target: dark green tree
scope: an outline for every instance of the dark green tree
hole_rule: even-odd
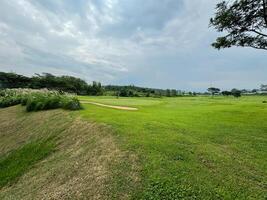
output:
[[[92,85],[89,85],[83,80],[82,79],[70,76],[56,76],[49,73],[37,74],[36,74],[32,77],[28,77],[21,75],[13,73],[10,73],[0,72],[0,89],[3,88],[30,88],[37,89],[46,88],[52,90],[57,90],[61,92],[65,92],[74,93],[81,95],[102,95],[103,93],[103,88],[101,84],[102,83],[95,82],[94,81]]]
[[[231,92],[233,96],[237,98],[241,97],[241,91],[237,89],[232,89]]]
[[[173,89],[171,91],[171,95],[172,97],[176,97],[177,95],[177,90]]]
[[[206,90],[213,95],[214,95],[220,92],[220,89],[219,88],[211,87]]]
[[[24,88],[29,87],[30,83],[31,83],[31,79],[28,77],[21,75],[16,74],[14,73],[10,73],[0,72],[0,88]]]
[[[222,95],[225,96],[229,96],[233,94],[229,91],[222,91]]]
[[[128,90],[127,89],[123,89],[119,92],[119,96],[124,97],[128,97]]]
[[[166,90],[166,95],[167,97],[171,97],[171,90],[169,89]]]
[[[267,91],[267,85],[261,85],[260,90],[263,91]]]
[[[210,19],[210,26],[212,26],[219,32],[227,33],[226,35],[218,38],[212,45],[215,49],[228,48],[233,46],[250,47],[257,49],[267,50],[267,22],[266,15],[264,11],[263,0],[236,0],[234,1],[223,1],[217,4],[216,9],[215,17]]]

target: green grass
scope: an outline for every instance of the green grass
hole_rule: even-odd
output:
[[[86,104],[80,114],[86,119],[111,125],[119,138],[121,147],[137,154],[141,161],[142,186],[137,190],[132,191],[134,199],[261,199],[265,199],[267,192],[266,188],[267,172],[267,122],[267,105],[262,103],[267,97],[257,97],[243,97],[239,99],[219,97],[212,98],[208,97],[168,98],[159,99],[147,98],[122,98],[118,99],[111,97],[80,97],[80,99],[114,105],[133,106],[140,109],[136,111],[126,111],[100,107]]]
[[[23,146],[23,147],[15,150],[10,153],[6,156],[0,159],[0,188],[8,184],[10,184],[16,180],[34,166],[34,164],[48,156],[51,152],[52,153],[55,148],[55,144],[52,140],[48,140],[46,141],[38,141],[32,142]]]
[[[56,110],[28,113],[20,106],[11,107],[0,110],[0,199],[94,199],[202,199],[266,199],[267,161],[267,104],[262,103],[267,97],[254,96],[238,98],[215,97],[147,98],[82,97],[78,97],[84,101],[93,101],[113,105],[137,107],[139,111],[131,111],[111,109],[89,104],[84,104],[84,110],[69,112],[62,110]]]
[[[118,99],[115,97],[102,96],[98,97],[93,97],[79,96],[79,98],[80,100],[97,102],[100,103],[112,105],[117,106],[141,106],[156,105],[161,103],[162,101],[159,100],[155,98],[149,98],[145,99],[141,98],[133,98],[121,97]]]

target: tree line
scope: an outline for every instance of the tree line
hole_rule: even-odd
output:
[[[34,76],[30,77],[25,76],[13,73],[0,72],[0,88],[4,89],[7,88],[26,88],[39,89],[46,88],[51,90],[55,90],[63,92],[74,93],[80,95],[103,95],[103,88],[101,83],[95,81],[91,84],[89,84],[82,79],[70,76],[56,76],[49,73],[35,74]]]
[[[121,97],[164,97],[162,96],[169,97],[173,97],[182,96],[186,93],[175,89],[165,89],[167,90],[162,89],[148,88],[144,87],[140,87],[132,85],[127,86],[107,85],[108,86],[104,86],[104,87],[106,94]],[[191,93],[192,95],[194,94],[192,93]]]
[[[186,93],[173,89],[158,89],[142,87],[138,87],[133,85],[125,86],[120,86],[112,85],[102,86],[100,82],[96,82],[94,81],[90,84],[83,80],[72,76],[56,76],[52,74],[48,73],[36,74],[34,76],[30,77],[14,73],[0,72],[0,89],[11,88],[24,88],[39,89],[46,88],[50,90],[55,90],[63,92],[74,93],[80,95],[90,95],[94,96],[105,95],[110,95],[124,97],[163,97],[161,96],[171,97],[182,96]],[[191,93],[192,95],[195,93]]]
[[[219,95],[228,96],[241,97],[242,94],[249,95],[258,94],[263,95],[267,95],[267,85],[264,85],[264,84],[260,86],[260,89],[247,90],[245,89],[240,90],[235,88],[229,91],[227,90],[222,91],[218,88],[214,87],[211,87],[207,89],[208,93],[212,95]]]

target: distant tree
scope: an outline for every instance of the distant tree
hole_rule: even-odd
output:
[[[234,46],[247,47],[251,47],[257,49],[267,50],[267,35],[266,31],[267,25],[267,18],[266,14],[264,10],[264,0],[235,0],[233,1],[223,1],[217,4],[216,10],[215,17],[210,19],[210,26],[212,26],[219,32],[227,33],[226,35],[218,38],[212,45],[215,49],[228,48]]]
[[[261,85],[260,90],[263,91],[267,91],[267,85]]]
[[[99,96],[103,94],[103,90],[102,86],[100,82],[93,81],[92,85],[89,86],[88,89],[87,93],[90,95],[97,96]]]
[[[169,89],[166,90],[166,95],[167,97],[171,97],[171,90]]]
[[[159,90],[157,90],[155,94],[155,97],[161,98],[163,96],[163,92]]]
[[[237,89],[232,89],[231,92],[233,96],[237,98],[241,97],[241,91]]]
[[[246,89],[242,89],[241,91],[241,95],[242,94],[250,93],[250,90]]]
[[[253,93],[257,93],[258,91],[258,89],[252,89],[251,92]]]
[[[172,97],[176,97],[177,95],[177,90],[173,89],[171,91],[171,95]]]
[[[229,91],[222,91],[222,95],[225,96],[229,96],[233,94]]]
[[[128,91],[128,96],[130,97],[134,97],[135,95],[133,91],[131,90]]]
[[[10,73],[0,72],[0,88],[25,88],[29,87],[30,83],[31,83],[31,79],[28,77],[21,75],[16,74],[14,73]]]
[[[134,86],[134,85],[125,86],[107,85],[108,86],[104,86],[105,91],[108,92],[119,92],[123,90],[127,90],[129,92],[130,90],[133,91],[135,97],[140,96],[146,96],[148,92],[149,94],[150,92],[150,96],[159,96],[159,92],[160,93],[165,95],[165,90],[159,89],[147,88]]]
[[[206,90],[211,94],[212,94],[212,96],[219,93],[220,91],[220,89],[219,88],[211,87]]]
[[[127,97],[128,96],[128,92],[127,89],[124,89],[120,91],[119,96],[123,97]]]

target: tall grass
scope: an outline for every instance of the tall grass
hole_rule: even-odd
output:
[[[56,91],[42,90],[20,89],[8,89],[0,92],[0,108],[2,108],[20,104],[23,106],[26,106],[26,109],[28,112],[33,111],[45,110],[61,108],[69,110],[77,110],[81,109],[81,105],[79,101],[75,96],[65,93],[60,93]]]

